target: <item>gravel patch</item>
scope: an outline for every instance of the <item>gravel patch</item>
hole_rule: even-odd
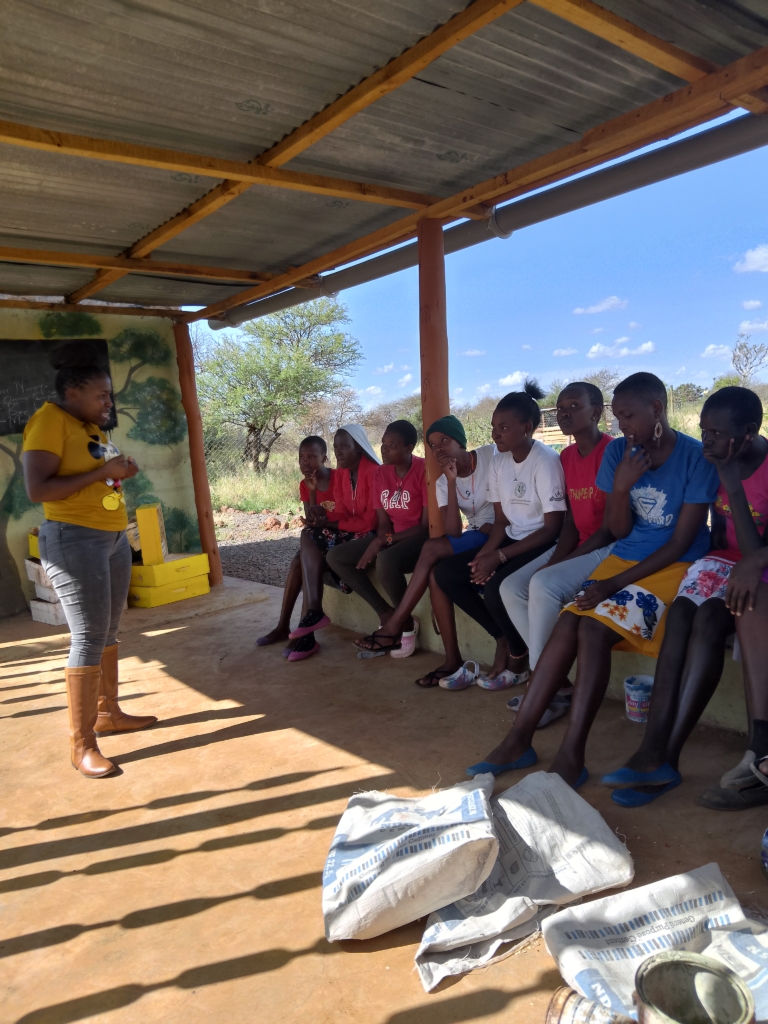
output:
[[[300,525],[295,518],[268,512],[250,513],[229,509],[214,513],[214,519],[224,575],[230,576],[283,587],[290,562],[299,549]],[[272,529],[265,529],[265,525],[270,525]]]

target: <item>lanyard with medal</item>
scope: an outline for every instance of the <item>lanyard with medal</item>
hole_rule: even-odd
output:
[[[109,511],[115,511],[125,504],[124,496],[122,490],[122,481],[118,479],[106,478],[105,483],[107,486],[112,488],[112,492],[105,495],[102,499],[102,504],[105,509]],[[102,456],[106,462],[120,454],[119,449],[110,441],[105,443],[101,442],[101,452]]]

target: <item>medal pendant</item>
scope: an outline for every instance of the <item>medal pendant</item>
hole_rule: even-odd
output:
[[[102,504],[105,509],[111,511],[115,511],[120,507],[121,501],[120,497],[113,492],[113,493],[105,495],[102,500]]]

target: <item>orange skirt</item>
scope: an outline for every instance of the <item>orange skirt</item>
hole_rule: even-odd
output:
[[[580,611],[573,602],[563,610],[575,615],[591,617],[614,630],[622,638],[612,649],[636,652],[657,658],[664,635],[667,608],[674,600],[690,563],[676,562],[654,574],[627,586],[590,610]],[[639,564],[610,555],[597,568],[579,592],[583,594],[591,583],[612,578]]]

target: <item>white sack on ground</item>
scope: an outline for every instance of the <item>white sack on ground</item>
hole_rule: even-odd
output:
[[[495,779],[489,774],[421,798],[406,798],[375,791],[352,796],[339,823],[325,864],[322,899],[326,936],[330,941],[374,937],[423,917],[436,909],[473,892],[489,875],[498,853],[498,842],[493,826],[489,800]]]
[[[496,958],[497,952],[509,939],[500,938],[512,928],[517,941],[537,930],[542,905],[562,905],[607,888],[623,887],[631,882],[634,872],[632,857],[598,812],[556,774],[538,772],[528,776],[492,801],[494,824],[499,840],[499,856],[488,879],[471,895],[431,914],[415,960],[427,992],[446,974],[458,974]],[[483,957],[478,953],[477,944],[483,944]],[[443,955],[455,949],[453,956]]]
[[[557,913],[544,922],[542,930],[548,950],[555,959],[565,982],[588,998],[621,1013],[633,1015],[634,978],[638,967],[648,957],[664,950],[685,950],[698,953],[707,952],[713,929],[749,929],[749,925],[737,900],[717,864],[711,863],[700,868]]]
[[[739,975],[751,991],[755,1004],[755,1019],[759,1024],[768,1021],[768,932],[764,926],[748,920],[742,930],[712,930],[711,941],[706,950],[706,955],[719,961]]]

